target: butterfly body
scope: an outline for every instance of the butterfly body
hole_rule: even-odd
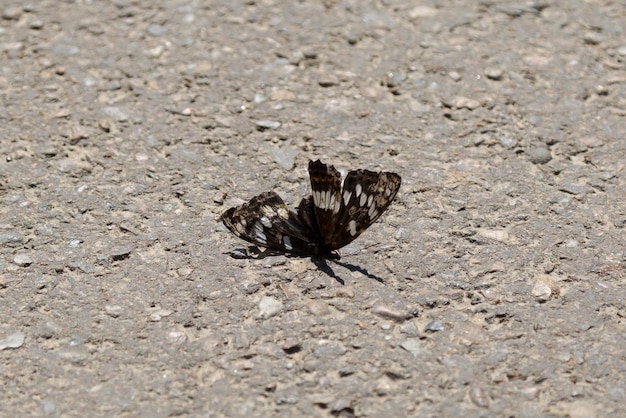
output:
[[[309,172],[312,191],[312,195],[302,199],[295,212],[288,209],[282,199],[274,192],[266,192],[254,197],[249,201],[238,207],[230,208],[220,217],[225,226],[237,236],[251,243],[279,252],[300,255],[315,255],[333,258],[338,258],[337,250],[354,240],[382,215],[396,196],[401,183],[401,177],[395,173],[360,170],[349,171],[342,185],[340,173],[331,165],[327,165],[318,160],[309,162]]]

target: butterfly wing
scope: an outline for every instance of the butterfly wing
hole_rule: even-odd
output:
[[[267,192],[253,198],[249,201],[238,207],[231,208],[222,214],[221,219],[225,226],[234,234],[247,242],[280,252],[304,255],[316,254],[318,244],[315,240],[317,233],[313,228],[310,217],[306,218],[306,213],[311,211],[305,199],[301,202],[297,213],[290,211],[277,193],[273,192]]]
[[[316,224],[320,237],[324,244],[330,243],[337,227],[337,220],[342,216],[343,203],[341,197],[341,177],[339,172],[331,165],[327,165],[318,160],[309,162],[309,171]]]
[[[316,222],[325,251],[329,252],[341,248],[355,239],[380,217],[387,209],[397,194],[401,183],[401,178],[398,174],[389,172],[375,172],[361,169],[349,172],[342,186],[339,172],[331,165],[326,165],[318,160],[309,162],[309,170]]]
[[[341,206],[336,221],[336,227],[330,240],[325,244],[332,250],[341,248],[355,239],[377,220],[387,209],[396,196],[401,184],[401,178],[398,174],[389,172],[374,172],[367,170],[362,169],[349,172],[343,184],[341,195]]]

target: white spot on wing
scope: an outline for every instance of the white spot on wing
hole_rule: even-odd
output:
[[[336,214],[338,213],[341,207],[341,202],[340,200],[336,200],[333,209],[333,213]]]
[[[255,234],[257,239],[260,243],[265,244],[267,243],[267,238],[265,234],[262,231],[257,229]]]
[[[368,196],[364,193],[362,195],[361,193],[359,204],[360,206],[364,206],[367,200]]]
[[[336,195],[330,190],[320,191],[314,192],[314,200],[316,207],[325,210],[334,209],[336,205],[337,199]]]
[[[352,192],[346,191],[344,191],[343,195],[344,205],[347,205],[351,197]]]
[[[353,220],[351,220],[348,225],[348,230],[351,236],[353,236],[355,235],[357,231],[356,230],[356,222]]]
[[[279,207],[277,211],[279,217],[284,218],[282,219],[287,219],[288,217],[288,211],[286,208],[282,207]]]
[[[263,227],[261,223],[257,220],[254,225],[255,235],[259,242],[263,243],[264,245],[266,242],[267,238],[263,231]]]
[[[369,206],[368,214],[370,219],[373,219],[378,213],[376,209],[376,206],[373,202],[373,204]]]
[[[361,185],[359,184],[357,184],[355,188],[355,192],[357,197],[359,197],[361,195],[362,189]]]
[[[373,199],[373,195],[369,195],[368,199],[367,200],[367,205],[370,206],[372,205]]]
[[[284,236],[283,239],[283,243],[286,250],[291,251],[293,248],[289,237],[288,236]]]
[[[272,223],[271,222],[267,216],[262,216],[260,219],[261,223],[267,228],[271,228],[272,227]]]
[[[263,206],[262,209],[263,214],[268,217],[273,217],[277,214],[276,213],[273,208],[272,208],[268,206]]]

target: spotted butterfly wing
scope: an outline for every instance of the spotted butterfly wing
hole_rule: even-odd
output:
[[[350,171],[342,185],[340,173],[331,165],[327,165],[318,160],[309,162],[309,171],[312,190],[312,195],[303,199],[295,212],[289,210],[281,198],[274,192],[267,192],[257,196],[241,206],[227,210],[220,218],[226,227],[237,236],[249,242],[275,251],[300,255],[320,255],[338,259],[336,251],[355,239],[382,215],[396,196],[401,182],[400,176],[394,173],[363,170]]]
[[[277,193],[273,192],[266,192],[253,198],[248,202],[238,207],[229,208],[221,217],[222,222],[233,234],[246,241],[275,251],[306,255],[314,254],[318,239],[310,215],[310,204],[305,203],[305,198],[301,203],[296,214],[290,211]]]
[[[336,223],[344,207],[342,200],[341,193],[341,177],[339,172],[332,166],[324,164],[318,160],[309,162],[309,174],[312,191],[312,198],[314,206],[314,211],[316,223],[323,245],[327,247],[331,242],[336,229],[342,227]],[[332,251],[328,246],[327,250]]]
[[[329,166],[318,160],[309,162],[309,171],[316,217],[325,248],[329,251],[334,251],[346,245],[355,239],[380,217],[387,209],[397,194],[401,183],[401,177],[395,173],[387,172],[374,172],[362,169],[349,172],[341,187],[339,173],[333,166]]]

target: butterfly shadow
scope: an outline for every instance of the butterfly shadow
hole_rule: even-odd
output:
[[[269,250],[262,251],[257,246],[251,246],[246,249],[238,248],[227,252],[231,257],[241,259],[265,259],[263,258],[279,255],[284,255],[290,258],[297,258],[310,257],[311,261],[315,264],[317,268],[335,280],[342,285],[345,285],[345,281],[337,275],[328,263],[327,260],[331,260],[332,262],[353,272],[358,272],[371,279],[375,280],[380,283],[384,283],[384,280],[380,277],[367,271],[367,269],[345,262],[339,261],[338,256],[332,256],[327,258],[318,256],[305,256],[282,254],[281,253]]]
[[[384,280],[380,277],[367,271],[367,269],[345,262],[339,261],[339,259],[333,258],[329,258],[332,262],[353,272],[358,272],[362,274],[371,279],[375,280],[380,283],[384,283]],[[322,271],[331,277],[339,282],[340,284],[345,285],[344,280],[335,273],[327,262],[326,258],[315,257],[311,257],[312,262]]]

